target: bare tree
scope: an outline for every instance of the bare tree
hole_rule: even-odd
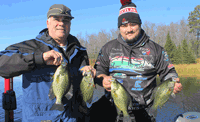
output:
[[[166,37],[167,35],[168,29],[166,25],[161,24],[157,26],[157,29],[155,33],[156,35],[156,42],[157,40],[159,44],[164,47],[166,41]]]
[[[82,36],[82,32],[81,32],[79,33],[78,33],[76,37],[77,37],[77,38],[81,44],[82,46],[86,47],[86,42]]]
[[[148,34],[150,37],[150,39],[155,40],[156,38],[156,33],[155,33],[157,28],[155,24],[156,23],[151,23],[150,25],[149,34]]]
[[[97,43],[96,44],[97,36],[96,34],[90,34],[92,35],[87,35],[88,42],[87,49],[87,50],[89,54],[90,59],[91,58],[95,58],[95,54],[97,53],[96,49],[97,51],[96,47]]]
[[[111,40],[111,38],[112,38],[110,33],[106,32],[105,30],[101,30],[98,34],[97,38],[98,44],[97,49],[98,47],[98,51],[100,51],[101,47],[107,43],[107,42]]]
[[[149,35],[150,25],[149,27],[150,23],[149,21],[145,21],[143,25],[142,23],[142,27],[146,34]]]
[[[119,33],[119,29],[118,28],[116,29],[112,29],[110,30],[111,34],[111,40],[116,39],[117,38]]]
[[[177,46],[178,46],[180,42],[179,41],[177,37],[178,28],[178,24],[171,22],[169,26],[169,30],[171,39],[175,44]]]
[[[194,33],[189,33],[190,29],[188,25],[188,23],[184,18],[178,22],[175,23],[171,22],[170,25],[161,24],[157,24],[146,21],[142,25],[142,27],[148,36],[150,36],[150,39],[164,47],[165,43],[166,43],[166,39],[168,31],[169,31],[171,38],[171,39],[175,44],[177,47],[181,44],[182,40],[186,39],[188,43],[190,48],[194,50],[197,48],[195,48],[196,42],[196,37]],[[90,35],[86,33],[84,37],[83,38],[82,33],[77,34],[77,37],[82,45],[86,47],[88,53],[91,58],[95,58],[102,47],[104,45],[109,41],[117,38],[119,33],[119,29],[117,28],[113,29],[112,29],[108,32],[105,31],[107,30],[102,29],[96,34],[90,34]]]

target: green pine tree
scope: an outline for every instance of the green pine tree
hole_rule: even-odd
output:
[[[192,52],[191,49],[188,48],[187,40],[185,38],[182,42],[182,60],[184,64],[196,63],[196,61],[195,57]]]
[[[197,51],[196,49],[197,55],[198,58],[199,56],[199,48],[200,44],[199,46],[200,42],[199,40],[200,34],[200,5],[197,5],[194,9],[194,11],[191,11],[189,14],[188,21],[189,23],[188,24],[190,28],[190,31],[188,32],[193,33],[195,34],[197,38],[197,43],[199,44],[196,45]]]
[[[196,63],[196,59],[194,54],[192,50],[193,49],[189,49],[189,57],[188,62],[191,63]]]
[[[180,57],[177,46],[175,50],[174,48],[174,52],[172,52],[173,56],[173,60],[172,63],[175,64],[180,64],[179,58],[180,60],[179,55]]]
[[[177,56],[176,52],[177,52],[176,46],[172,40],[171,39],[169,32],[168,31],[166,42],[164,46],[165,49],[172,63],[174,64],[178,63],[177,62],[176,54]]]
[[[188,47],[186,39],[182,40],[181,44],[182,42],[182,54],[183,58],[182,56],[182,61],[184,64],[188,64],[189,63],[188,60],[189,56],[188,58]]]
[[[198,46],[200,43],[196,40],[190,40],[190,41],[189,45],[190,43],[189,47],[192,51],[196,59],[197,57],[198,59],[198,49],[199,51]]]
[[[182,50],[181,45],[178,45],[177,52],[176,51],[177,56],[177,60],[176,64],[182,64],[183,63],[182,58]]]

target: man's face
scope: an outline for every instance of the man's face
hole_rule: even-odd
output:
[[[70,30],[71,23],[71,19],[67,17],[63,16],[50,16],[48,20],[47,21],[47,27],[49,31],[49,35],[55,40],[60,40],[64,38],[67,38],[69,34]]]
[[[128,24],[121,25],[120,28],[120,33],[121,35],[127,43],[133,43],[133,42],[137,41],[138,37],[139,37],[141,28],[140,28],[139,24],[135,23],[126,23]]]

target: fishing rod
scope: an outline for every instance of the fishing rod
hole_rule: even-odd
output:
[[[4,81],[4,93],[2,95],[3,99],[2,100],[3,109],[5,110],[5,122],[14,122],[14,114],[13,110],[15,110],[17,108],[16,103],[16,98],[15,93],[13,89],[13,78],[5,78]]]

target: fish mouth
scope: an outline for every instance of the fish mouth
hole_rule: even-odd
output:
[[[66,67],[67,65],[68,64],[64,63],[60,65],[64,66],[62,67]]]
[[[63,61],[61,64],[62,67],[66,67],[67,66],[67,62]]]

